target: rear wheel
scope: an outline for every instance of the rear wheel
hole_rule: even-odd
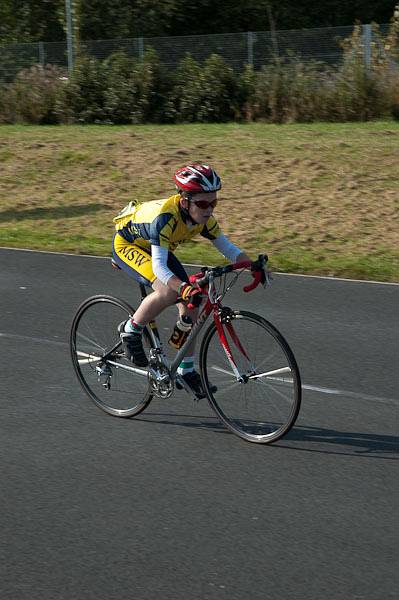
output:
[[[134,309],[124,301],[110,296],[101,295],[88,298],[79,308],[73,320],[70,336],[70,348],[73,365],[79,381],[87,395],[103,410],[112,415],[122,417],[129,417],[139,414],[148,405],[152,398],[149,387],[146,368],[137,367],[125,358],[117,329],[119,323],[126,320],[134,313]],[[147,352],[151,346],[150,336],[146,328],[143,334],[143,346]]]
[[[260,316],[244,311],[231,311],[227,317],[223,319],[223,330],[229,345],[233,360],[241,376],[241,381],[235,374],[220,340],[215,324],[213,322],[205,333],[200,353],[200,363],[203,382],[210,404],[224,424],[233,432],[248,441],[265,444],[278,440],[293,426],[299,412],[301,400],[301,384],[299,371],[293,354],[287,342],[274,326]],[[212,385],[217,386],[217,391],[212,392]]]

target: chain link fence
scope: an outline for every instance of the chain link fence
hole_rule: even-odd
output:
[[[81,51],[98,59],[104,59],[118,51],[124,51],[130,56],[141,60],[147,47],[152,47],[158,54],[162,63],[171,69],[189,52],[198,62],[203,60],[213,53],[217,53],[234,69],[238,70],[248,64],[258,69],[269,63],[277,56],[288,60],[293,56],[300,57],[303,61],[314,60],[334,65],[340,61],[342,54],[339,42],[351,35],[354,27],[335,27],[303,30],[285,30],[273,32],[250,32],[226,34],[199,35],[172,37],[158,37],[86,41],[80,43]],[[0,81],[5,82],[11,81],[20,70],[36,64],[45,65],[53,65],[67,69],[72,66],[68,64],[67,41],[63,42],[45,42],[17,44],[0,47]],[[363,25],[363,31],[365,46],[365,62],[371,46],[372,40],[372,30],[370,25]],[[384,36],[388,31],[389,25],[380,25],[380,31]]]

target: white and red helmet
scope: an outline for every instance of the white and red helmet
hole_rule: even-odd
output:
[[[192,163],[176,171],[174,178],[178,190],[188,192],[193,194],[197,193],[217,191],[221,189],[221,181],[218,175],[210,166],[197,163]]]

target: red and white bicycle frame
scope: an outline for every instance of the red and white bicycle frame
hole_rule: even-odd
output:
[[[207,295],[207,299],[185,342],[170,364],[162,349],[162,345],[155,321],[149,323],[149,332],[152,339],[155,355],[157,355],[168,368],[169,373],[172,377],[176,376],[180,380],[177,370],[184,357],[188,354],[192,345],[208,318],[212,313],[221,343],[233,372],[238,381],[243,381],[247,374],[243,375],[239,371],[228,340],[224,331],[225,327],[238,351],[248,360],[248,356],[246,352],[234,330],[233,324],[229,320],[225,313],[226,309],[221,304],[222,296],[218,294],[213,280],[229,272],[251,268],[252,264],[249,260],[219,268],[218,274],[214,274],[212,269],[206,272],[197,273],[189,277],[190,283],[197,283],[203,291],[203,296]],[[253,271],[252,276],[254,281],[243,288],[245,292],[249,292],[262,282],[263,271]],[[142,291],[145,295],[144,286],[141,285]]]

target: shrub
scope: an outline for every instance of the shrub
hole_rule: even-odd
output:
[[[237,106],[237,118],[249,121],[253,119],[253,98],[255,94],[256,87],[257,75],[252,66],[246,64],[242,72],[237,75],[237,89],[236,94],[237,98],[236,102]]]
[[[83,55],[79,56],[72,74],[68,80],[58,68],[35,66],[20,72],[12,83],[6,84],[0,91],[0,122],[52,123],[58,121],[88,123],[202,122],[223,122],[233,120],[264,120],[275,123],[297,122],[366,120],[391,115],[399,120],[399,5],[395,10],[388,34],[383,37],[377,25],[373,25],[373,39],[369,62],[365,64],[366,49],[361,24],[356,24],[350,36],[341,42],[343,57],[341,63],[334,67],[315,62],[305,62],[295,55],[278,58],[257,72],[247,65],[241,73],[233,71],[219,55],[213,54],[201,64],[188,54],[173,71],[167,71],[152,48],[147,48],[142,60],[131,58],[121,51],[102,61]]]
[[[375,43],[372,49],[370,65],[366,65],[364,40],[361,25],[356,24],[351,35],[342,42],[343,54],[343,60],[335,74],[334,81],[334,87],[335,101],[332,108],[337,120],[366,120],[382,116],[387,108],[387,100],[384,90],[382,72],[377,68],[378,60],[376,51],[378,47]]]
[[[201,67],[199,63],[193,59],[191,55],[187,54],[180,62],[175,73],[175,82],[171,90],[168,110],[168,114],[171,119],[182,122],[194,122],[201,107],[201,96],[202,92],[201,77]]]
[[[153,49],[148,47],[142,60],[132,59],[122,52],[113,54],[105,63],[106,76],[105,109],[109,121],[113,123],[142,123],[150,121],[157,122],[164,120],[163,116],[168,86],[168,78],[164,69],[161,65],[157,54]]]
[[[254,119],[261,119],[275,123],[298,122],[312,122],[318,115],[319,92],[324,77],[323,66],[315,62],[301,62],[299,58],[292,56],[285,62],[277,58],[258,73],[254,83],[254,90],[249,100],[250,111]]]
[[[209,58],[205,60],[202,71],[202,105],[198,113],[198,121],[208,121],[225,122],[233,119],[238,111],[237,98],[237,94],[238,90],[236,76],[232,68],[228,66],[222,57],[216,54],[212,54]]]
[[[37,44],[28,43],[24,44],[3,45],[3,40],[0,34],[0,81],[7,83],[11,83],[19,72],[18,65],[24,65],[24,69],[28,70],[37,64],[38,60],[37,51]],[[2,23],[0,19],[0,32],[2,27]],[[1,2],[0,4],[0,14],[1,12]]]
[[[220,56],[213,54],[201,65],[188,54],[180,63],[176,71],[175,84],[171,93],[171,104],[176,120],[186,122],[224,122],[233,119],[240,110],[237,102],[238,98],[238,87],[236,75]]]
[[[18,73],[14,81],[3,87],[0,106],[0,121],[6,123],[52,124],[58,122],[58,117],[56,113],[56,103],[63,86],[64,72],[59,68],[52,66],[43,67],[38,64],[28,69],[24,69]]]
[[[257,77],[251,103],[251,111],[255,119],[263,119],[275,123],[302,121],[308,122],[314,120],[317,101],[317,92],[322,75],[319,71],[320,67],[315,63],[302,63],[297,57],[291,57],[289,62],[284,62],[277,60],[263,68]]]
[[[73,71],[69,79],[63,89],[58,102],[57,109],[57,113],[61,121],[65,123],[79,122],[80,123],[94,123],[107,121],[107,115],[104,108],[105,104],[105,92],[107,83],[106,70],[103,63],[91,57],[83,56],[79,56],[77,60]]]
[[[143,108],[143,117],[144,121],[159,122],[164,122],[170,120],[167,114],[166,109],[169,103],[170,88],[174,80],[172,73],[167,70],[161,63],[158,55],[156,51],[150,47],[147,47],[144,54],[143,60],[138,63],[136,72],[139,83],[140,81],[141,101]]]
[[[124,52],[113,53],[109,58],[102,62],[90,57],[80,57],[66,86],[59,103],[58,110],[62,120],[66,122],[125,124],[123,123],[141,123],[159,118],[162,114],[166,79],[164,72],[160,65],[158,57],[153,50],[147,49],[142,61],[131,58]]]
[[[399,5],[396,5],[394,14],[391,20],[389,30],[384,39],[377,29],[376,34],[378,50],[378,68],[383,71],[386,94],[387,95],[391,114],[395,119],[399,119]]]
[[[313,61],[304,63],[297,57],[290,57],[284,62],[279,59],[264,67],[257,77],[253,96],[251,102],[251,111],[253,118],[266,120],[275,123],[296,122],[366,120],[383,116],[389,111],[389,91],[392,87],[383,73],[375,68],[374,64],[367,66],[364,60],[364,49],[359,27],[355,27],[353,35],[343,42],[344,51],[343,62],[337,67],[331,67]]]
[[[106,87],[104,91],[104,115],[108,121],[116,124],[129,123],[138,123],[142,122],[143,116],[143,108],[140,96],[140,83],[139,78],[135,72],[135,61],[122,52],[111,55],[104,65],[104,73],[106,80]]]
[[[393,81],[391,81],[390,88],[391,92],[390,109],[391,114],[394,119],[399,120],[399,73],[396,71],[395,76],[392,77]]]
[[[286,112],[286,116],[289,121],[298,122],[310,122],[320,120],[328,120],[329,108],[329,90],[331,90],[331,77],[332,73],[330,68],[324,64],[316,61],[311,61],[303,63],[296,60],[291,66],[290,72],[288,76],[289,81],[291,81],[288,108]]]
[[[340,43],[343,50],[342,62],[336,68],[318,63],[301,61],[300,57],[288,56],[284,59],[275,59],[271,64],[264,66],[256,76],[252,94],[248,98],[246,112],[254,119],[264,119],[270,122],[281,123],[292,121],[313,121],[318,120],[333,121],[366,120],[387,116],[390,112],[395,117],[399,112],[399,5],[395,11],[388,34],[383,38],[377,25],[373,25],[373,40],[369,64],[365,62],[366,49],[361,24],[356,24],[351,35]]]

